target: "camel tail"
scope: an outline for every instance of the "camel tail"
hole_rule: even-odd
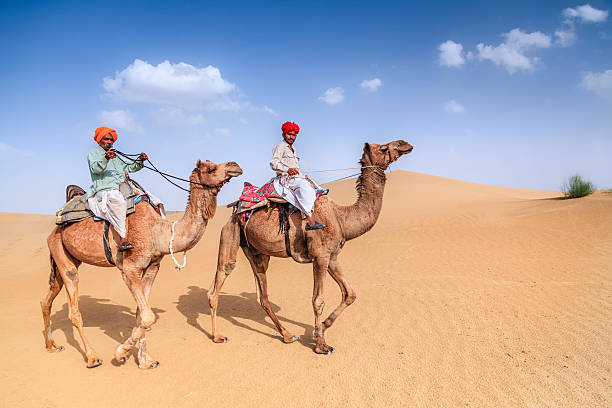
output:
[[[56,263],[51,254],[50,255],[50,263],[51,269],[49,279],[49,286],[53,286],[58,276],[58,268]]]

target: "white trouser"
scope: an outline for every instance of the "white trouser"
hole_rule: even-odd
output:
[[[312,212],[316,198],[316,192],[315,190],[308,180],[302,177],[290,177],[283,183],[278,176],[274,181],[274,186],[278,194],[301,211],[301,212],[310,217],[312,216]]]
[[[126,218],[127,204],[125,199],[119,190],[109,190],[101,192],[102,198],[99,202],[95,195],[88,199],[89,206],[94,215],[100,218],[107,220],[115,229],[121,238],[126,238]]]

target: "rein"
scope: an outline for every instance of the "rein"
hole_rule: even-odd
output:
[[[338,171],[358,169],[369,168],[374,168],[383,169],[381,166],[375,165],[367,165],[369,166],[352,167],[348,168],[330,169],[318,170],[304,171],[304,174],[310,173],[321,172],[327,172]],[[340,178],[325,182],[325,184],[339,181],[351,178],[357,176],[361,175],[361,172],[357,173],[356,173]],[[391,171],[390,164],[388,165],[389,172]],[[384,169],[383,171],[384,174]]]
[[[214,185],[210,185],[193,181],[175,176],[169,174],[158,170],[151,160],[147,159],[147,160],[152,167],[145,165],[143,160],[143,167],[153,171],[159,174],[167,181],[178,188],[189,193],[191,191],[181,186],[169,179],[171,178],[192,184],[198,185],[203,187],[212,188],[220,188],[221,186]],[[117,158],[125,164],[131,164],[141,160],[131,158],[133,157],[138,157],[140,154],[126,154],[117,150],[114,150],[118,157]],[[131,161],[131,163],[126,163],[121,157]]]

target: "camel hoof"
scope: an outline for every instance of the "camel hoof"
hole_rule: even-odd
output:
[[[287,345],[288,344],[292,343],[300,339],[300,337],[296,335],[295,335],[288,339],[284,339],[284,341]]]
[[[330,355],[335,352],[335,351],[334,347],[331,347],[329,351],[328,350],[327,355]]]
[[[65,350],[64,346],[62,346],[58,347],[55,351],[57,353],[58,353]]]
[[[222,336],[217,336],[213,337],[213,342],[216,343],[227,343],[229,340],[229,338]]]
[[[139,368],[142,369],[152,369],[156,368],[160,365],[159,361],[155,361],[147,365],[139,365]]]
[[[87,368],[93,368],[97,367],[101,365],[103,361],[100,359],[96,359],[90,364],[92,365],[88,365]]]
[[[127,360],[127,358],[125,357],[121,357],[118,361],[120,362],[118,363],[124,364]]]

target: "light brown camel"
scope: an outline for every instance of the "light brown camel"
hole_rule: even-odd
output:
[[[221,233],[216,275],[208,294],[212,323],[212,340],[217,343],[227,342],[227,338],[218,332],[216,322],[219,293],[225,280],[235,267],[238,248],[241,247],[251,265],[256,280],[259,303],[270,317],[287,344],[299,339],[283,327],[272,309],[268,298],[266,274],[270,257],[291,258],[300,263],[313,263],[314,283],[312,302],[315,316],[314,337],[316,342],[315,353],[329,354],[335,350],[325,342],[324,331],[331,326],[345,308],[355,301],[356,294],[346,279],[337,258],[346,241],[356,238],[367,232],[375,225],[381,209],[386,178],[384,170],[401,156],[411,152],[413,147],[405,141],[399,140],[383,145],[365,143],[361,162],[361,174],[357,181],[358,200],[350,206],[339,205],[325,195],[317,199],[314,206],[313,217],[328,227],[324,229],[305,232],[305,223],[299,212],[291,215],[287,250],[285,234],[279,231],[279,211],[255,211],[245,226],[240,215],[234,214],[224,226]],[[323,290],[326,273],[330,274],[338,284],[342,293],[342,301],[326,320],[322,321],[324,303]]]
[[[136,326],[127,340],[115,350],[115,359],[121,363],[126,361],[137,343],[139,368],[155,368],[159,363],[149,356],[146,348],[145,333],[155,321],[155,316],[149,304],[149,295],[163,256],[169,253],[169,245],[173,223],[160,217],[148,203],[138,203],[134,214],[127,218],[128,238],[136,248],[125,252],[118,252],[119,235],[112,229],[112,234],[109,238],[113,261],[119,269],[125,282],[137,303]],[[51,336],[50,317],[52,303],[64,284],[67,291],[71,321],[78,330],[84,345],[87,359],[87,367],[95,367],[103,363],[85,337],[82,318],[78,305],[78,267],[82,263],[106,267],[114,266],[106,259],[103,238],[104,222],[96,222],[91,218],[66,226],[56,226],[47,239],[51,261],[51,273],[49,281],[49,291],[41,300],[46,348],[50,352],[63,351],[63,347],[56,344]],[[190,192],[184,215],[175,225],[173,251],[178,253],[193,248],[204,234],[209,219],[213,218],[217,205],[217,195],[221,187],[232,178],[242,174],[242,170],[236,163],[232,162],[217,165],[209,161],[204,162],[198,161],[190,176]]]

